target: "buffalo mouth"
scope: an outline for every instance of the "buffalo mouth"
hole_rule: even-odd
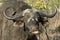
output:
[[[32,34],[39,34],[39,30],[38,30],[38,27],[36,26],[33,27],[33,26],[31,28],[28,28],[30,33],[32,33]],[[30,27],[30,26],[29,26]]]

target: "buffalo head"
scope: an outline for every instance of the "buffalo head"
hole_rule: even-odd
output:
[[[43,12],[43,11],[32,8],[27,8],[22,11],[14,12],[14,15],[12,16],[8,16],[6,12],[6,9],[7,11],[10,7],[9,6],[7,7],[3,10],[3,14],[7,19],[12,20],[18,21],[22,21],[26,24],[24,25],[25,27],[25,31],[27,31],[31,33],[38,33],[39,23],[39,17],[46,17],[51,18],[55,16],[57,12],[57,10],[58,9],[54,8],[54,12],[51,14]],[[42,18],[41,20],[43,20]]]

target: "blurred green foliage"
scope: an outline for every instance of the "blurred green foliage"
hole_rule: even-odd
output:
[[[27,3],[34,8],[41,10],[46,11],[49,13],[53,12],[52,11],[52,8],[55,7],[59,7],[60,3],[60,0],[25,0],[23,1]]]
[[[26,2],[34,8],[41,9],[48,9],[52,7],[57,6],[59,3],[58,4],[59,0],[23,0]]]
[[[26,2],[34,8],[41,9],[45,9],[47,4],[44,0],[27,0],[24,2]]]

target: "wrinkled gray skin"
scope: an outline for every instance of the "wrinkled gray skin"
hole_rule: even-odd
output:
[[[24,10],[19,12],[15,12],[15,15],[11,16],[9,16],[6,14],[6,10],[8,10],[10,6],[5,6],[7,7],[3,10],[3,14],[7,19],[11,20],[15,20],[18,21],[23,20],[27,29],[29,30],[26,30],[33,33],[38,33],[39,22],[38,17],[42,16],[40,17],[46,17],[51,18],[55,16],[57,12],[57,10],[58,9],[54,8],[54,12],[51,14],[43,12],[43,11],[32,8],[29,8],[29,7],[25,9]],[[15,3],[14,1],[14,3],[12,2],[14,5]],[[26,6],[28,5],[27,3]],[[16,1],[16,3],[17,3],[17,2]],[[25,4],[25,3],[24,2],[24,4]],[[37,32],[35,32],[35,31],[36,31]]]

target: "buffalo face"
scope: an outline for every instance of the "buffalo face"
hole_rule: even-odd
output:
[[[36,13],[32,11],[34,10],[30,9],[25,9],[27,10],[23,11],[24,15],[23,13],[24,18],[25,26],[28,30],[25,30],[31,33],[36,34],[38,33],[39,22],[38,19],[39,15]]]

